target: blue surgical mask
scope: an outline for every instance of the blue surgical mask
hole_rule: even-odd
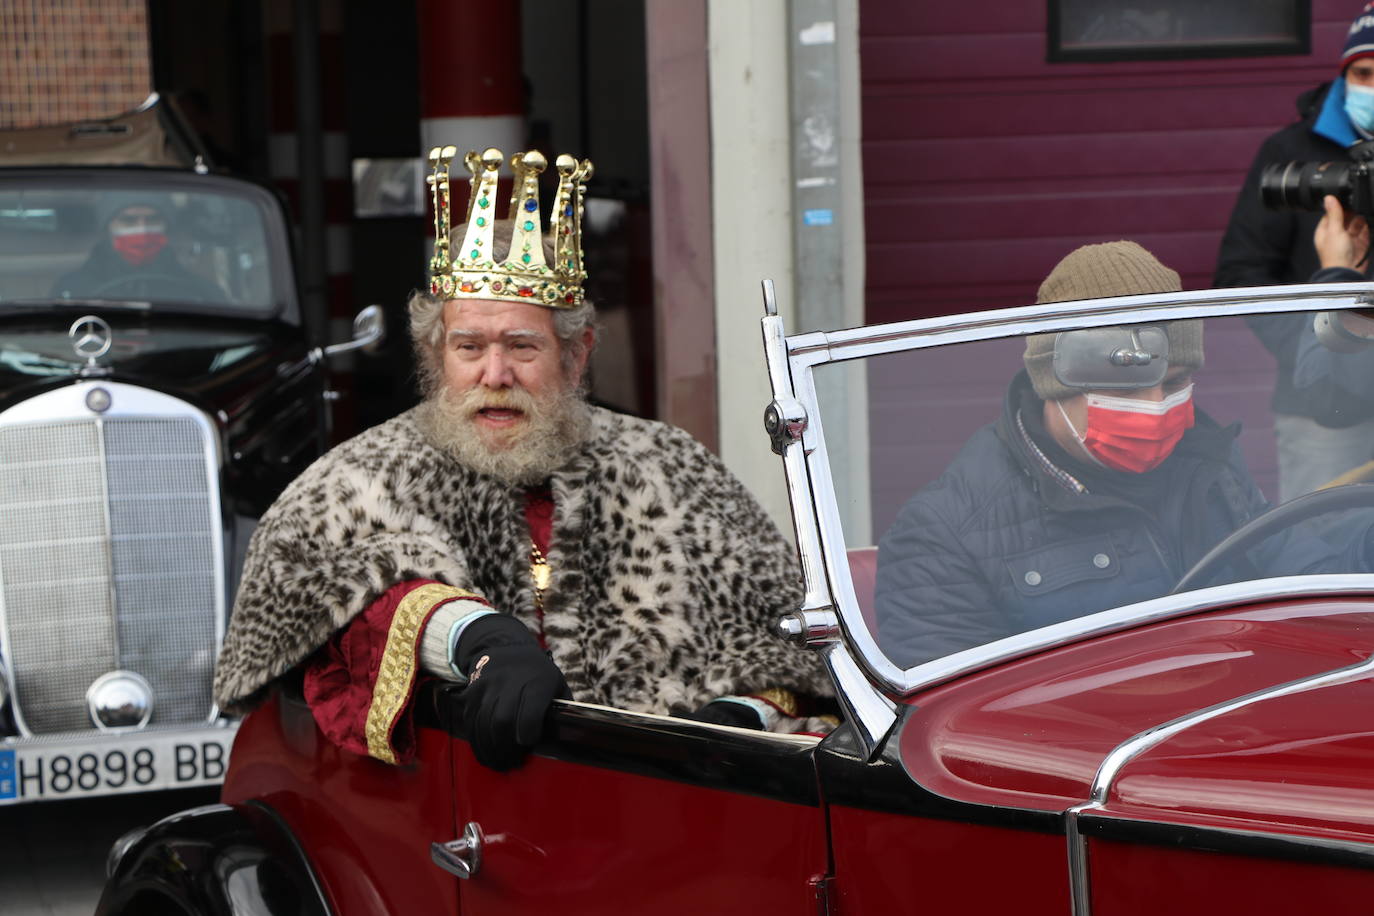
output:
[[[1374,132],[1374,88],[1346,83],[1344,108],[1347,115],[1354,126],[1367,133]]]

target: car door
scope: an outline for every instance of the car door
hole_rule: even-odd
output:
[[[828,871],[825,819],[815,783],[815,737],[770,734],[568,702],[553,713],[551,733],[519,769],[502,774],[477,764],[455,714],[446,725],[454,736],[455,819],[478,847],[458,850],[471,873],[459,886],[463,916],[559,913],[568,916],[611,912],[673,914],[750,914],[815,913]]]
[[[768,289],[764,334],[774,398],[764,417],[787,472],[807,588],[806,602],[778,630],[824,653],[849,721],[815,753],[832,849],[831,898],[839,913],[1015,912],[1019,914],[1336,910],[1362,907],[1371,845],[1362,750],[1369,736],[1360,714],[1374,664],[1368,621],[1370,519],[1354,481],[1369,479],[1364,466],[1262,515],[1268,437],[1240,438],[1240,421],[1265,423],[1275,378],[1239,307],[1276,318],[1279,305],[1293,308],[1314,373],[1348,381],[1355,367],[1315,348],[1322,307],[1332,322],[1364,304],[1364,288],[1297,294],[1278,287],[1089,300],[785,338]],[[1096,460],[1030,353],[1038,349],[1065,390],[1163,392],[1170,375],[1195,411],[1151,489],[1128,464],[1104,477],[1066,451],[1075,444]]]

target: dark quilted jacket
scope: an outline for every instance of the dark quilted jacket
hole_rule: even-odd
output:
[[[882,648],[897,664],[908,666],[1011,634],[1164,595],[1211,546],[1269,506],[1246,469],[1235,441],[1236,428],[1222,429],[1202,413],[1170,457],[1149,475],[1150,512],[1137,502],[1091,492],[1081,493],[1049,471],[1031,450],[1017,424],[1017,413],[1040,409],[1024,371],[1012,382],[1000,420],[976,432],[941,476],[911,497],[880,542],[875,599]],[[1261,545],[1293,573],[1340,565],[1327,543],[1311,537],[1299,544]]]
[[[1346,147],[1312,130],[1331,84],[1301,93],[1297,101],[1299,120],[1270,135],[1260,146],[1239,193],[1222,240],[1213,284],[1216,288],[1312,282],[1320,265],[1312,237],[1321,215],[1316,212],[1266,209],[1260,201],[1259,178],[1266,166],[1291,162],[1346,161],[1349,157]],[[1294,386],[1293,375],[1297,345],[1305,321],[1310,323],[1310,314],[1252,315],[1245,320],[1279,364],[1272,406],[1276,413],[1308,417],[1327,427],[1346,427],[1374,416],[1374,400],[1324,382],[1301,388]]]

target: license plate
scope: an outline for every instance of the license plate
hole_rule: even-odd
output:
[[[0,745],[0,805],[218,784],[223,780],[236,728],[229,727],[180,732],[154,733],[6,747]]]

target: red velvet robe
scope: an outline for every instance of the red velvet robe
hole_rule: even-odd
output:
[[[304,695],[321,730],[332,743],[353,753],[369,755],[389,763],[405,763],[414,757],[415,739],[409,708],[421,676],[420,641],[426,625],[439,606],[456,598],[488,603],[469,591],[424,579],[402,582],[391,587],[337,633],[309,659],[305,666]],[[546,488],[528,492],[525,513],[534,543],[547,555],[552,528],[553,500]],[[542,625],[537,637],[543,645]]]

